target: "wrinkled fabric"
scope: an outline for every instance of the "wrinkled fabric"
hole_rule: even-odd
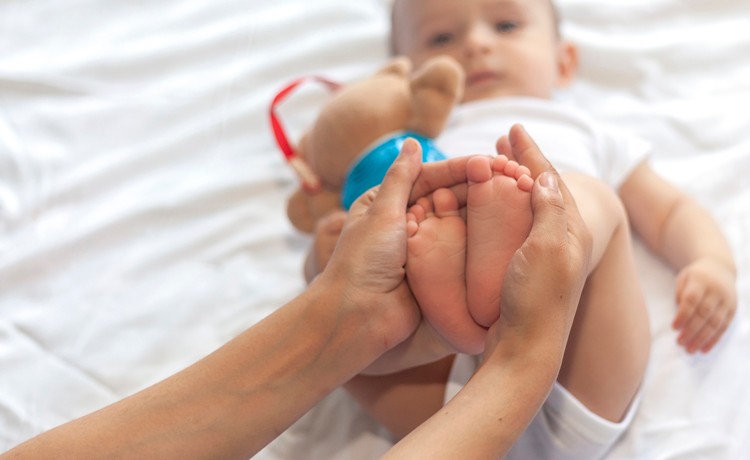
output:
[[[298,184],[274,144],[266,115],[272,96],[292,78],[317,73],[347,83],[377,70],[387,58],[388,1],[380,0],[259,1],[203,0],[145,2],[12,0],[0,4],[0,450],[148,386],[201,358],[303,290],[302,261],[310,238],[293,230],[285,215],[286,200]],[[750,32],[746,0],[654,0],[647,2],[560,0],[567,35],[580,44],[581,77],[565,97],[600,120],[630,131],[652,143],[655,169],[710,208],[727,233],[738,261],[740,305],[737,319],[715,351],[707,356],[690,357],[676,346],[672,329],[674,274],[636,243],[636,256],[651,312],[653,351],[641,406],[632,425],[609,458],[735,459],[750,451],[749,361],[750,237],[750,135]],[[272,459],[377,458],[392,442],[342,391],[336,391],[257,457]],[[309,87],[279,107],[291,136],[298,136],[329,96],[325,91]]]

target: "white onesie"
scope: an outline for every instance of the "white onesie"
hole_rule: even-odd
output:
[[[553,101],[528,98],[501,98],[466,103],[456,109],[445,131],[435,143],[448,157],[475,154],[494,154],[496,140],[503,134],[507,134],[512,124],[521,123],[556,169],[560,172],[580,172],[598,178],[617,190],[628,176],[650,153],[650,146],[642,140],[599,126],[588,117]],[[600,417],[589,410],[557,382],[539,412],[505,459],[512,460],[540,459],[551,460],[597,459],[603,457],[631,423],[639,404],[640,394],[635,398],[622,422],[614,423]],[[459,355],[455,359],[446,390],[445,402],[449,401],[467,382],[479,366],[479,357]]]
[[[495,141],[503,134],[507,134],[512,124],[521,123],[556,169],[560,172],[578,171],[597,178],[617,189],[638,164],[650,154],[650,145],[641,139],[598,125],[589,117],[557,102],[543,99],[514,97],[483,100],[462,104],[455,109],[444,132],[437,138],[436,145],[449,157],[477,154],[495,154]]]

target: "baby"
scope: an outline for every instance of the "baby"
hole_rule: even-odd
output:
[[[467,75],[463,102],[437,143],[448,155],[487,152],[495,143],[497,135],[520,121],[561,173],[574,196],[594,242],[589,268],[590,272],[567,345],[557,387],[508,458],[597,458],[603,456],[632,420],[648,358],[650,338],[646,309],[633,262],[630,225],[650,249],[675,268],[677,313],[673,325],[679,332],[678,342],[689,352],[709,352],[728,327],[736,311],[735,267],[728,245],[715,221],[696,202],[655,174],[648,164],[649,147],[643,142],[599,126],[586,116],[553,100],[554,93],[572,83],[577,69],[576,47],[560,37],[557,11],[549,0],[395,0],[393,8],[392,45],[394,54],[409,56],[416,66],[435,55],[449,55],[459,62]],[[528,231],[529,213],[523,174],[512,159],[530,145],[531,139],[517,127],[497,143],[497,150],[510,158],[471,159],[467,206],[465,213],[448,191],[439,191],[412,207],[407,275],[414,294],[441,339],[454,349],[472,352],[481,346],[485,330],[496,321],[514,321],[502,316],[498,300],[508,259]],[[460,354],[453,363],[449,359],[388,376],[357,376],[346,387],[373,416],[398,436],[404,435],[442,405],[442,390],[447,398],[456,392],[454,381],[466,381],[480,361]],[[450,372],[452,384],[445,385]]]

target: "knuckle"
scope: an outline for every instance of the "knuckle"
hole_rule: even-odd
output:
[[[714,315],[709,318],[708,319],[707,324],[710,328],[715,329],[719,329],[723,326],[724,321],[723,317],[716,315]]]
[[[699,303],[700,297],[699,293],[694,289],[687,288],[683,293],[682,298],[685,303],[689,305],[696,305]],[[705,303],[704,305],[698,305],[699,312],[702,307],[705,307]]]
[[[714,310],[709,304],[703,303],[699,305],[698,306],[696,310],[698,316],[707,320],[708,320],[714,316],[712,314]]]

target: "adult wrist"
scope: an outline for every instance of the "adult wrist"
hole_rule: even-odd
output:
[[[503,336],[500,341],[492,350],[485,352],[481,366],[526,369],[530,368],[537,372],[548,374],[554,380],[559,372],[563,359],[568,335],[563,328],[557,328],[544,331],[522,332],[518,331],[503,331]]]
[[[362,363],[362,367],[357,370],[356,374],[363,369],[383,353],[382,344],[375,332],[378,328],[379,318],[373,315],[372,308],[362,307],[367,301],[358,299],[356,295],[352,294],[341,276],[334,276],[324,271],[313,279],[304,294],[315,315],[330,326],[325,332],[331,338],[331,343],[340,348],[342,352],[356,352],[357,361]]]

